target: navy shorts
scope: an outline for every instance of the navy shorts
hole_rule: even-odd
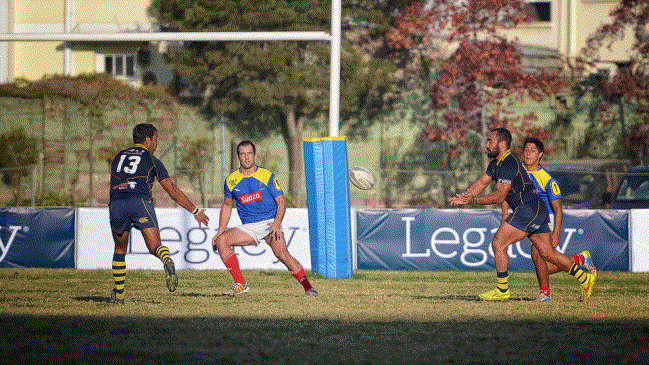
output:
[[[109,204],[109,209],[111,229],[115,233],[120,235],[126,231],[130,231],[132,227],[142,230],[146,228],[154,227],[158,227],[157,219],[153,205],[151,201],[143,197],[131,197],[133,198],[113,200]]]
[[[547,233],[551,232],[549,225],[549,216],[545,207],[537,206],[539,207],[534,208],[528,205],[520,205],[514,209],[513,212],[506,217],[505,222],[506,222],[516,228],[525,232],[536,233]],[[542,201],[541,204],[545,204]]]

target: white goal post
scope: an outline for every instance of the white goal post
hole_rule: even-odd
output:
[[[329,137],[338,137],[339,133],[340,81],[341,29],[341,0],[332,0],[331,32],[307,31],[283,32],[142,32],[120,33],[73,33],[69,32],[53,33],[0,33],[0,42],[29,41],[60,41],[64,42],[79,41],[219,41],[223,42],[232,41],[328,41],[331,45],[329,133]]]

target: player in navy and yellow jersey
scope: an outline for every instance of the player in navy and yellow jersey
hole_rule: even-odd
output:
[[[175,202],[192,213],[198,222],[207,226],[209,219],[202,210],[197,208],[172,181],[164,165],[154,154],[158,144],[158,136],[157,129],[151,124],[143,123],[135,126],[133,130],[133,138],[134,146],[121,151],[116,155],[111,164],[110,197],[109,210],[111,229],[115,244],[112,269],[115,287],[111,293],[112,302],[123,304],[125,295],[124,291],[126,270],[125,255],[126,255],[130,232],[133,227],[140,230],[150,253],[158,257],[163,263],[168,290],[172,292],[176,290],[178,278],[175,272],[175,266],[173,261],[170,257],[169,249],[161,243],[157,219],[152,201],[151,191],[154,181],[158,180],[164,189]]]
[[[555,248],[559,246],[563,216],[561,191],[558,183],[544,167],[539,163],[544,153],[544,145],[538,138],[528,137],[523,141],[523,162],[531,180],[534,183],[536,191],[544,202],[548,210],[550,220],[552,244]],[[547,262],[542,259],[537,248],[532,245],[531,256],[534,263],[540,288],[536,301],[542,302],[551,300],[549,281],[549,275],[563,271],[555,265]],[[597,272],[590,253],[587,250],[572,256],[573,262],[578,265],[585,265],[596,278]],[[503,217],[508,216],[508,204],[503,201]]]
[[[478,295],[481,300],[496,301],[508,300],[511,296],[508,285],[508,272],[509,258],[507,252],[508,246],[527,237],[538,250],[543,259],[550,262],[578,279],[582,287],[582,301],[589,300],[596,277],[585,267],[574,264],[570,258],[557,251],[552,245],[547,208],[535,190],[534,185],[523,165],[511,152],[511,134],[506,128],[497,128],[490,131],[486,145],[488,156],[493,159],[487,167],[486,172],[463,193],[457,194],[449,199],[450,204],[457,206],[469,204],[502,204],[505,200],[512,211],[501,223],[493,238],[492,245],[497,275],[496,289]],[[478,196],[492,181],[496,181],[495,192],[482,196]]]
[[[220,211],[219,228],[212,241],[213,246],[230,272],[235,282],[232,288],[222,293],[226,295],[235,295],[247,293],[250,289],[241,272],[237,257],[232,247],[237,246],[257,245],[263,240],[270,246],[274,254],[288,269],[296,280],[301,283],[307,296],[317,296],[318,292],[312,287],[301,264],[289,253],[281,225],[287,206],[285,197],[276,177],[271,171],[256,165],[256,149],[253,143],[249,141],[243,141],[237,145],[237,156],[241,167],[229,175],[224,182],[224,201]],[[239,227],[227,229],[234,203],[242,223]]]

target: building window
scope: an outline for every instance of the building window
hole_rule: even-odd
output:
[[[551,1],[529,1],[527,5],[527,11],[533,21],[538,22],[551,22]]]
[[[103,54],[104,62],[104,72],[111,75],[119,77],[134,77],[135,73],[135,64],[136,56],[128,54]]]

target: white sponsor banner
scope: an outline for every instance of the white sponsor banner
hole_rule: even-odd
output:
[[[649,209],[633,209],[629,211],[629,222],[630,260],[630,272],[649,272],[649,230],[646,228],[649,227]]]
[[[217,232],[220,209],[207,209],[206,213],[210,219],[209,227],[199,227],[192,214],[181,208],[156,208],[162,243],[168,247],[178,270],[191,269],[226,269],[218,254],[212,250],[211,240]],[[78,208],[78,215],[76,269],[111,269],[114,246],[110,227],[108,208]],[[302,208],[287,209],[282,225],[289,251],[307,270],[311,268],[307,209]],[[272,249],[263,241],[258,246],[234,247],[241,269],[287,269],[273,254]],[[162,264],[158,258],[149,253],[139,229],[132,229],[126,260],[127,269],[162,269]],[[234,208],[228,228],[240,225],[240,220]]]

